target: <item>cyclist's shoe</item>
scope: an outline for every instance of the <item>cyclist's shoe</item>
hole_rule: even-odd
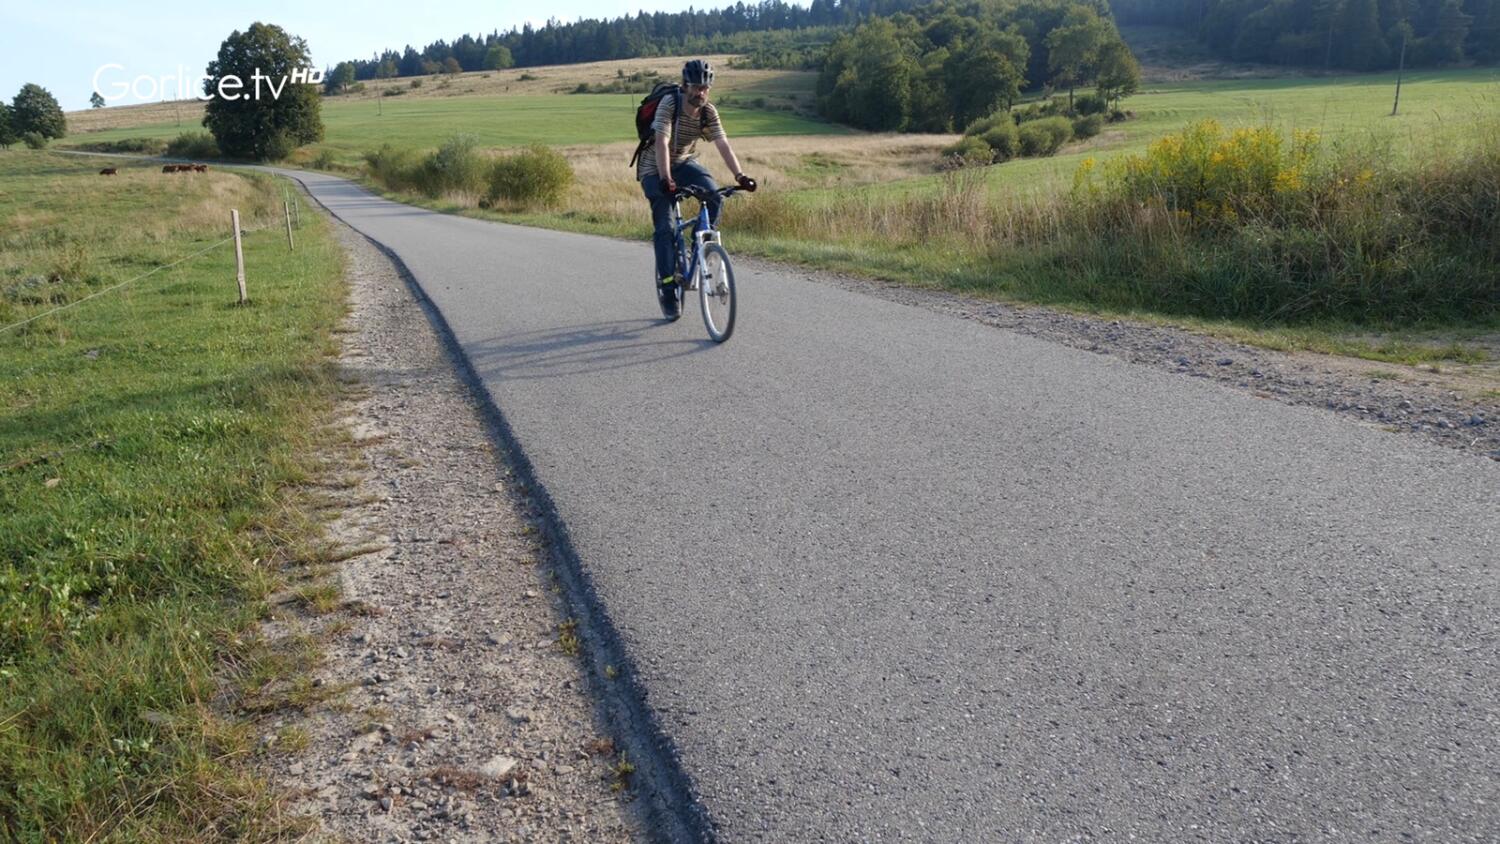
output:
[[[674,275],[661,279],[657,287],[658,300],[664,318],[670,321],[674,321],[680,317],[679,298],[679,285]]]

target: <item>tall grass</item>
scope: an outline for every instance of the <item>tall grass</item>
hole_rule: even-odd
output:
[[[839,196],[760,196],[730,209],[725,226],[771,241],[796,239],[860,245],[872,254],[927,253],[913,261],[932,275],[952,276],[959,285],[1045,301],[1267,324],[1295,324],[1327,320],[1389,326],[1490,320],[1500,314],[1500,128],[1479,126],[1464,146],[1420,158],[1391,156],[1378,140],[1358,144],[1326,145],[1312,132],[1287,135],[1262,127],[1228,130],[1210,120],[1164,138],[1143,153],[1100,165],[1086,158],[1070,193],[1037,197],[994,199],[972,169],[944,174],[938,190],[896,197],[870,192]]]

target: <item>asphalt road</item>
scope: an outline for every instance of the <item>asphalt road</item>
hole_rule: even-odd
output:
[[[328,209],[398,255],[442,314],[544,486],[718,837],[727,841],[1286,841],[1500,841],[1500,465],[1337,417],[801,279],[795,271],[740,270],[741,321],[727,345],[709,344],[695,306],[672,326],[656,318],[647,245],[449,217],[381,200],[340,179],[296,174]]]

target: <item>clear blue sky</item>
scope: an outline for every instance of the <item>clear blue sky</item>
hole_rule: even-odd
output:
[[[0,96],[8,102],[24,83],[34,82],[50,90],[66,110],[87,108],[96,69],[108,63],[123,65],[125,70],[110,70],[100,80],[131,82],[143,75],[156,79],[178,72],[179,65],[192,75],[201,73],[228,34],[258,20],[278,25],[308,41],[316,68],[407,44],[418,48],[439,38],[451,40],[466,32],[477,34],[519,26],[528,20],[539,26],[547,19],[611,18],[640,11],[681,11],[689,7],[712,8],[724,3],[684,0],[630,0],[624,3],[601,0],[554,0],[550,2],[480,2],[473,0],[376,0],[346,5],[313,0],[258,0],[248,3],[161,2],[150,4],[60,0],[5,0],[0,10]],[[133,96],[110,104],[138,102]]]

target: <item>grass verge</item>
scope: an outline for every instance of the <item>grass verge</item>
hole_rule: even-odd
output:
[[[267,176],[224,173],[162,175],[157,167],[118,164],[119,176],[97,176],[98,161],[33,152],[0,152],[0,325],[16,322],[74,301],[77,306],[0,334],[0,702],[0,840],[265,840],[287,831],[270,794],[247,763],[258,751],[248,725],[231,714],[253,693],[292,667],[287,654],[271,654],[250,631],[277,582],[277,568],[310,542],[316,519],[295,503],[295,490],[318,470],[312,455],[335,394],[333,328],[343,309],[342,256],[325,222],[307,213],[293,253],[277,226],[283,187]],[[236,306],[233,248],[229,244],[109,293],[104,289],[225,238],[231,206],[242,213],[251,304]]]

